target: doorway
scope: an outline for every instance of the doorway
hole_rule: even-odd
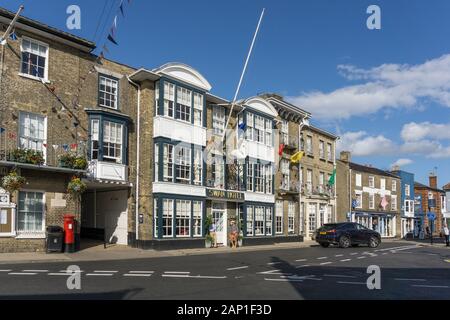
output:
[[[216,226],[216,231],[217,243],[218,245],[227,246],[227,227],[226,220],[227,222],[226,203],[224,202],[212,202],[212,216],[213,222]]]

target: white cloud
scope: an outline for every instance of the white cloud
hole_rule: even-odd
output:
[[[391,168],[396,166],[400,167],[404,167],[405,166],[413,163],[413,160],[405,158],[401,158],[399,159],[393,163],[391,164]]]
[[[436,124],[428,122],[424,122],[420,123],[410,122],[412,123],[405,124],[402,129],[401,134],[402,139],[406,141],[416,141],[429,138],[433,139],[442,140],[450,140],[450,124]]]
[[[351,151],[352,155],[359,156],[386,155],[394,153],[396,149],[395,144],[391,140],[387,138],[382,135],[374,136],[370,136],[364,131],[359,131],[357,132],[348,132],[341,135],[337,143],[337,148],[339,152],[344,150],[347,151]]]
[[[349,118],[353,116],[358,116],[372,114],[384,108],[423,107],[421,99],[430,99],[450,108],[450,54],[438,58],[430,60],[422,64],[414,65],[386,64],[369,69],[363,69],[350,65],[338,65],[338,72],[347,79],[363,81],[363,83],[344,87],[331,92],[316,91],[304,93],[298,96],[286,97],[289,101],[311,112],[314,117],[324,119]]]

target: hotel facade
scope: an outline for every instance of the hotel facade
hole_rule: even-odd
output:
[[[285,101],[278,95],[265,94],[243,99],[234,103],[211,93],[212,86],[200,72],[182,63],[168,63],[154,69],[134,68],[93,55],[96,44],[21,16],[15,27],[16,40],[8,39],[1,60],[0,179],[15,171],[28,182],[12,194],[0,189],[2,221],[0,231],[0,252],[41,251],[45,249],[46,227],[55,225],[62,226],[64,214],[74,215],[77,223],[75,231],[78,248],[83,247],[84,238],[149,249],[205,247],[206,223],[210,216],[217,228],[217,242],[227,246],[231,220],[235,220],[239,227],[243,245],[298,241],[311,235],[313,229],[327,222],[336,221],[335,192],[327,183],[335,168],[335,136],[309,124],[311,114]],[[74,176],[81,179],[87,188],[78,202],[68,196],[68,185]],[[0,23],[4,30],[15,14],[1,8]],[[86,165],[77,166],[62,161],[69,156],[86,160]],[[31,158],[16,156],[23,154],[40,155],[42,162]],[[292,155],[304,152],[299,162],[290,161]]]

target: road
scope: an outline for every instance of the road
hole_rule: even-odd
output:
[[[376,249],[361,247],[345,249],[332,247],[326,248],[315,246],[298,249],[285,249],[171,257],[108,261],[80,262],[81,290],[68,290],[66,283],[69,275],[65,270],[70,265],[66,262],[54,262],[5,265],[0,265],[0,299],[142,299],[185,300],[210,299],[214,300],[281,299],[295,300],[302,299],[450,299],[450,249],[442,247],[438,248],[400,242],[386,242]],[[371,265],[378,265],[381,271],[381,289],[368,290],[366,283],[369,275],[366,268]]]

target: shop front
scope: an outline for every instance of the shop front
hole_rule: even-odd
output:
[[[353,212],[352,215],[353,218],[352,221],[360,224],[368,228],[380,233],[381,237],[386,238],[395,237],[396,233],[395,227],[396,225],[396,216],[392,214],[381,213],[375,212],[376,213],[368,212]]]

